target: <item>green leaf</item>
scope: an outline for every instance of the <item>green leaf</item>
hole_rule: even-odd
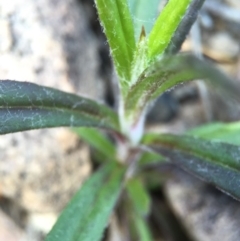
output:
[[[236,145],[240,145],[240,122],[235,122],[233,123],[213,123],[204,125],[193,129],[187,132],[186,134],[192,136],[198,137],[209,140],[227,143]]]
[[[158,8],[160,0],[152,0],[148,1],[144,0],[128,0],[130,8],[130,10],[132,14],[134,22],[134,26],[135,30],[136,38],[138,41],[141,31],[141,30],[143,26],[147,34],[151,31],[153,25],[158,13]]]
[[[98,12],[99,17],[110,46],[111,52],[117,73],[120,78],[120,86],[123,93],[127,87],[127,83],[131,78],[131,65],[133,58],[136,43],[135,42],[133,23],[128,4],[127,0],[95,0]]]
[[[167,4],[161,13],[153,27],[153,28],[149,36],[148,48],[149,50],[149,57],[151,60],[156,58],[158,56],[163,53],[170,43],[170,42],[183,18],[186,14],[189,6],[192,0],[169,0]]]
[[[0,134],[2,134],[33,129],[62,126],[84,126],[104,128],[119,131],[118,117],[111,109],[92,100],[78,96],[73,94],[67,93],[54,89],[37,85],[32,83],[4,80],[6,81],[0,81]]]
[[[174,54],[178,52],[182,45],[191,28],[192,24],[194,23],[197,18],[198,13],[203,4],[205,0],[192,0],[180,22],[166,49],[164,51],[165,54]]]
[[[202,79],[206,80],[217,89],[239,101],[240,99],[240,85],[235,81],[233,81],[210,63],[201,60],[194,56],[187,54],[181,54],[173,56],[168,56],[158,61],[145,70],[135,84],[130,89],[126,97],[124,109],[125,109],[125,118],[131,122],[136,123],[141,115],[145,112],[149,102],[156,98],[164,92],[181,83],[182,83],[197,79]]]
[[[86,182],[83,186],[77,193],[62,213],[53,228],[48,235],[45,241],[57,241],[61,240],[72,241],[100,241],[104,230],[108,224],[109,217],[115,205],[120,193],[124,177],[125,169],[117,163],[113,164],[110,164],[99,170],[91,177]]]
[[[146,221],[144,218],[139,215],[135,214],[133,218],[133,223],[135,227],[135,228],[138,238],[137,240],[142,241],[153,241],[153,239],[150,231]]]
[[[100,132],[100,130],[89,128],[82,127],[80,128],[75,128],[74,130],[80,137],[80,138],[84,140],[93,147],[97,150],[102,154],[109,160],[111,160],[115,159],[116,155],[116,151],[115,147],[111,141],[110,143],[110,140]]]
[[[159,154],[154,152],[143,152],[138,162],[138,166],[141,167],[147,166],[149,165],[153,165],[161,163],[164,163],[165,162],[165,158]]]
[[[143,143],[149,145],[156,151],[181,167],[187,171],[194,174],[200,178],[215,185],[218,188],[232,196],[240,200],[240,147],[234,145],[209,141],[203,139],[187,136],[180,136],[167,134],[161,135],[149,134],[144,137]]]
[[[126,188],[130,201],[131,199],[132,205],[133,207],[138,214],[144,217],[148,215],[150,211],[150,204],[151,206],[150,198],[145,187],[144,186],[140,178],[135,177],[128,180],[126,184]]]

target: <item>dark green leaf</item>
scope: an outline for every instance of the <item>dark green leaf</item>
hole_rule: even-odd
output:
[[[44,241],[57,241],[61,240],[68,241],[97,241],[101,239],[104,230],[108,224],[109,217],[114,207],[120,193],[124,176],[125,170],[124,168],[116,163],[106,166],[95,173],[83,186],[76,194],[60,216],[57,222]]]
[[[115,65],[116,70],[120,78],[120,82],[123,93],[127,86],[127,82],[130,81],[131,71],[131,65],[135,49],[135,41],[133,23],[128,4],[127,0],[95,0],[98,12],[99,17],[110,46],[111,52]]]
[[[116,156],[116,150],[114,144],[105,136],[100,132],[100,130],[89,128],[82,127],[80,128],[76,128],[74,129],[76,133],[80,136],[80,138],[84,140],[99,151],[99,152],[103,154],[105,158],[106,158],[109,160],[114,160]]]
[[[144,217],[148,215],[150,211],[150,204],[151,204],[149,195],[148,194],[146,189],[143,184],[141,179],[135,177],[128,180],[126,184],[126,188],[128,193],[129,199],[131,200],[132,204],[133,207],[138,214]]]
[[[240,147],[234,145],[209,141],[202,139],[188,136],[166,135],[168,134],[161,135],[149,134],[144,137],[143,142],[151,146],[156,151],[184,169],[194,174],[204,180],[211,183],[223,191],[240,200]]]
[[[63,126],[84,126],[104,128],[118,131],[119,127],[117,115],[111,109],[92,100],[78,96],[73,94],[67,93],[54,89],[37,85],[32,83],[4,80],[6,81],[0,81],[0,134],[40,128]]]
[[[144,0],[128,0],[130,8],[134,21],[134,25],[136,37],[137,41],[138,40],[143,26],[147,34],[151,31],[153,25],[158,13],[158,8],[160,0],[152,0],[148,1]]]
[[[231,144],[238,145],[240,146],[240,122],[235,122],[233,123],[213,123],[204,125],[193,129],[187,132],[187,135],[194,136],[209,140],[227,143]]]
[[[153,27],[153,28],[149,36],[148,46],[149,52],[149,57],[151,60],[154,59],[163,53],[170,43],[174,34],[186,13],[187,13],[188,7],[193,0],[169,0],[167,4],[161,13]]]
[[[133,123],[135,123],[150,101],[156,98],[164,92],[177,85],[186,82],[197,79],[202,79],[207,80],[210,84],[214,85],[215,89],[219,89],[223,93],[227,93],[229,97],[232,97],[240,101],[240,85],[236,82],[233,81],[210,63],[201,60],[192,55],[184,54],[179,55],[166,57],[157,62],[144,71],[137,82],[130,89],[125,101],[125,109],[126,111],[125,116],[129,119],[133,119]]]

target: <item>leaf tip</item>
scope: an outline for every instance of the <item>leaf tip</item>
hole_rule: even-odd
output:
[[[146,36],[146,32],[144,26],[142,26],[140,35],[139,40],[139,42],[143,40]]]

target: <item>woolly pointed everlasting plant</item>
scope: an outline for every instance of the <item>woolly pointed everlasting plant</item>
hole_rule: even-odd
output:
[[[101,24],[108,40],[117,76],[120,91],[118,113],[108,107],[86,98],[30,83],[5,80],[0,81],[0,134],[33,129],[62,126],[83,127],[77,129],[78,134],[98,150],[101,160],[106,162],[83,186],[72,199],[45,240],[48,241],[97,241],[101,239],[104,230],[108,223],[109,218],[121,194],[124,190],[128,193],[129,201],[132,207],[132,224],[137,234],[137,240],[152,240],[150,231],[147,225],[146,218],[150,210],[150,198],[144,185],[144,179],[139,174],[143,167],[153,163],[172,162],[201,178],[213,184],[220,189],[240,200],[240,151],[239,142],[235,141],[229,142],[227,137],[232,136],[232,129],[228,129],[219,137],[219,129],[202,129],[191,134],[176,136],[168,134],[161,135],[148,133],[144,135],[144,126],[145,118],[148,108],[154,100],[165,91],[179,84],[199,78],[204,79],[232,97],[239,100],[240,92],[240,86],[211,65],[204,62],[189,54],[176,54],[185,38],[204,0],[169,0],[152,27],[148,24],[146,34],[144,28],[140,31],[139,24],[133,21],[132,14],[136,14],[136,19],[143,16],[148,17],[156,10],[158,1],[154,0],[146,6],[146,0],[137,1],[138,12],[136,10],[136,0],[95,0]],[[115,145],[103,136],[96,130],[91,128],[101,128],[110,132],[117,140]],[[213,133],[218,141],[212,140],[206,133]]]

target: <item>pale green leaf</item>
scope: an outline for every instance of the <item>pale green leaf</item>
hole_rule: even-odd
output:
[[[238,145],[240,146],[240,122],[226,123],[222,123],[218,122],[220,123],[212,123],[208,124],[195,128],[191,130],[186,133],[188,135],[194,136],[209,140],[227,143],[231,144]]]
[[[199,11],[203,4],[205,0],[192,0],[186,11],[186,12],[182,18],[180,23],[179,24],[167,47],[164,51],[164,54],[173,54],[177,53],[180,49],[183,43],[191,28],[191,27],[197,18],[198,14]]]
[[[170,43],[171,40],[174,35],[174,34],[182,20],[184,16],[187,13],[188,7],[193,0],[169,0],[167,4],[163,10],[162,11],[153,27],[153,28],[149,36],[148,46],[149,52],[149,57],[151,60],[163,53]]]
[[[187,171],[212,184],[223,191],[240,200],[240,148],[239,146],[211,141],[189,136],[181,136],[166,134],[163,135],[149,134],[144,137],[143,142],[151,147],[157,152],[169,159],[172,162],[178,165]]]
[[[99,18],[109,43],[110,48],[116,70],[120,79],[120,85],[122,92],[124,92],[128,81],[130,81],[131,75],[131,65],[133,58],[136,42],[135,44],[134,30],[133,23],[128,4],[127,0],[95,0],[98,12]]]
[[[164,163],[165,161],[164,157],[159,154],[154,152],[149,152],[151,151],[147,152],[148,151],[144,152],[143,152],[138,162],[138,166],[142,167],[145,166],[149,166],[161,163]]]
[[[51,88],[40,86],[32,83],[4,80],[6,81],[0,81],[0,134],[2,134],[33,129],[63,126],[84,126],[104,128],[117,131],[119,130],[118,118],[115,112],[106,106],[98,103],[92,100]]]
[[[116,157],[116,150],[114,145],[104,134],[99,131],[101,130],[95,129],[82,127],[80,128],[75,128],[74,130],[80,137],[82,139],[92,146],[93,147],[104,156],[108,160],[114,160]]]
[[[116,163],[112,163],[99,170],[91,177],[86,182],[69,203],[60,216],[57,222],[44,241],[57,241],[61,240],[68,241],[96,241],[101,240],[104,229],[107,227],[109,218],[119,196],[121,190],[124,177],[125,169]]]
[[[145,219],[139,215],[135,214],[133,218],[133,220],[135,228],[138,238],[139,241],[153,241],[152,235],[149,227]]]
[[[138,214],[144,217],[148,215],[150,211],[150,207],[151,203],[149,195],[140,178],[135,177],[130,179],[129,179],[126,184],[126,188],[130,201],[131,199],[132,205],[133,207]]]

